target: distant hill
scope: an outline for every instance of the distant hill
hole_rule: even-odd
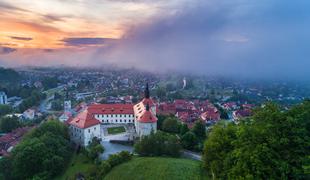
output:
[[[205,173],[202,172],[202,168],[199,166],[201,165],[199,161],[197,161],[186,159],[169,158],[155,157],[138,157],[126,163],[120,165],[112,169],[112,171],[103,179],[108,180],[145,180],[143,179],[152,180],[189,180],[187,179],[193,180],[208,179]]]
[[[8,69],[0,67],[0,82],[15,82],[19,80],[20,80],[21,77],[20,77],[19,73],[12,69],[6,68]]]

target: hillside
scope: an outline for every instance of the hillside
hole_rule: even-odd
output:
[[[153,180],[160,180],[164,179],[175,180],[186,180],[190,179],[192,180],[207,179],[206,175],[202,171],[200,167],[200,162],[192,160],[184,159],[169,158],[153,157],[139,157],[134,159],[127,163],[122,164],[112,169],[112,170],[105,178],[105,180],[116,180],[114,179],[123,180],[140,180],[144,179]]]

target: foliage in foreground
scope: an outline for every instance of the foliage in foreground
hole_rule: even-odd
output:
[[[68,134],[67,129],[63,124],[57,121],[48,121],[32,131],[23,139],[21,143],[16,146],[13,150],[10,157],[1,160],[0,165],[1,169],[6,170],[3,173],[6,179],[31,179],[35,178],[44,179],[49,179],[55,176],[62,171],[68,162],[70,158],[70,154],[71,150],[69,146],[69,138]]]
[[[309,132],[310,106],[309,101],[287,112],[281,112],[277,106],[273,104],[269,104],[256,112],[254,116],[238,125],[230,124],[217,124],[209,135],[204,148],[204,165],[207,170],[214,178],[225,179],[238,179],[242,178],[251,179],[306,179],[305,167],[309,167],[309,147]]]

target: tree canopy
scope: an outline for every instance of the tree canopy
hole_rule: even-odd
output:
[[[178,157],[180,154],[181,147],[178,138],[174,135],[166,133],[159,131],[155,132],[157,133],[152,133],[148,136],[143,136],[141,140],[135,144],[134,148],[135,152],[142,156],[167,156]]]
[[[243,121],[238,125],[223,123],[216,125],[210,133],[204,147],[204,166],[214,178],[225,179],[238,179],[242,178],[249,179],[305,179],[305,167],[309,167],[309,148],[310,146],[309,131],[305,125],[310,113],[309,102],[306,102],[298,106],[287,112],[282,112],[276,104],[268,104],[263,108],[256,111],[253,117]]]
[[[43,124],[39,127],[31,131],[13,150],[11,154],[8,158],[10,160],[0,160],[0,167],[4,165],[10,167],[11,171],[5,172],[6,179],[49,179],[61,173],[69,161],[71,152],[69,144],[69,138],[67,129],[64,125],[57,121],[48,121]]]

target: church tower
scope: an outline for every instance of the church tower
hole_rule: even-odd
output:
[[[71,100],[69,98],[69,94],[67,89],[65,89],[65,93],[64,106],[64,112],[71,112],[71,107],[72,109],[71,104]]]
[[[139,137],[148,135],[152,132],[156,132],[157,128],[156,106],[150,96],[149,86],[147,82],[144,92],[144,98],[138,104],[134,105],[134,109],[135,123],[136,132]]]

